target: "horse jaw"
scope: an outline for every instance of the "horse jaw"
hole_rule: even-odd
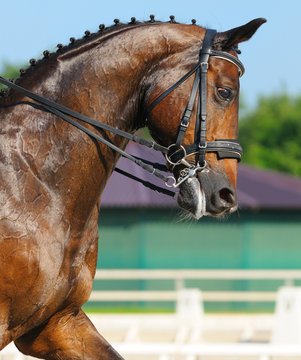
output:
[[[179,206],[183,209],[188,212],[197,220],[204,216],[209,215],[206,211],[206,197],[203,191],[197,178],[193,177],[188,179],[181,185],[179,194],[177,199]]]

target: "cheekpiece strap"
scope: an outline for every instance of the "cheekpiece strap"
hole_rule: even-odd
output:
[[[199,146],[199,150],[197,163],[201,166],[204,166],[205,162],[206,146],[206,135],[207,129],[206,125],[207,115],[207,74],[209,65],[208,64],[212,43],[216,34],[216,30],[208,29],[206,32],[202,48],[200,52],[200,66],[201,70],[200,74],[199,93],[198,108],[196,125],[195,132],[195,141]]]

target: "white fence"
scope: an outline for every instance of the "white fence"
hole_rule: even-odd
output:
[[[213,280],[226,279],[230,280],[239,279],[265,279],[269,280],[273,279],[277,279],[291,282],[292,281],[301,279],[301,270],[277,270],[255,269],[176,269],[98,269],[96,272],[95,279],[113,279],[117,280],[126,279],[142,280],[151,279],[170,279],[176,281],[184,281],[190,279],[209,279]]]
[[[185,321],[176,315],[168,314],[143,315],[135,314],[105,314],[103,315],[91,315],[90,318],[102,335],[123,355],[126,360],[213,360],[297,360],[301,360],[301,345],[283,345],[267,343],[252,343],[252,334],[270,332],[274,325],[274,318],[272,314],[248,315],[204,315],[201,333],[198,328],[198,317],[193,322]],[[32,359],[22,355],[11,345],[0,353],[0,360],[19,360]],[[210,341],[206,341],[209,334],[214,336]],[[224,340],[223,342],[214,342],[215,339]],[[197,339],[201,335],[203,339]],[[228,337],[232,334],[233,338]],[[190,331],[194,329],[195,333]]]
[[[248,359],[267,360],[279,359],[286,360],[292,359],[297,360],[301,359],[301,346],[279,346],[263,344],[212,344],[192,345],[194,344],[183,345],[180,347],[173,344],[136,344],[134,347],[129,344],[123,344],[115,344],[115,348],[126,358],[136,355],[138,359],[146,359],[148,355],[151,359],[166,360],[171,360],[180,359],[191,360],[216,359],[221,360],[223,359],[238,360]]]
[[[285,346],[281,346],[265,344],[207,344],[195,345],[191,344],[179,346],[174,344],[155,343],[139,343],[135,344],[123,343],[112,343],[113,347],[127,360],[144,360],[148,359],[155,360],[227,360],[275,360],[301,360],[301,350],[300,346],[289,345]],[[0,354],[0,360],[30,360],[35,358],[21,355],[14,346],[10,344],[8,348],[4,349]]]
[[[229,270],[204,270],[192,269],[182,270],[133,269],[104,269],[97,270],[95,278],[97,280],[173,280],[175,285],[173,291],[128,291],[124,290],[120,291],[93,291],[89,301],[176,301],[178,297],[177,290],[185,288],[185,281],[190,280],[282,280],[286,286],[293,285],[295,280],[301,280],[301,270],[243,270],[239,269]],[[254,302],[272,302],[276,301],[277,292],[259,291],[202,291],[202,295],[203,301],[212,302],[226,302],[224,301],[239,302],[247,301]]]
[[[274,314],[241,315],[229,314],[225,315],[209,314],[203,314],[202,301],[276,301],[277,292],[256,292],[226,291],[202,292],[198,289],[185,289],[185,282],[190,279],[223,280],[243,279],[280,280],[287,285],[293,285],[294,281],[301,279],[301,271],[297,270],[132,270],[98,270],[96,274],[96,280],[145,280],[149,279],[172,280],[176,283],[174,291],[93,291],[90,300],[105,301],[176,301],[178,313],[172,314],[132,315],[126,314],[114,314],[92,315],[92,320],[97,328],[127,360],[229,360],[301,360],[301,344],[280,344],[271,342],[274,329],[279,319]],[[32,359],[21,355],[11,344],[0,353],[0,360],[15,360]],[[285,312],[288,308],[290,318],[297,319],[290,309],[293,309],[292,304],[296,304],[296,293],[284,301],[282,308]],[[285,321],[285,315],[282,310],[281,321]]]
[[[221,342],[206,341],[206,335],[203,340],[197,340],[189,330],[193,329],[197,330],[198,318],[190,324],[171,314],[140,315],[136,314],[106,314],[102,315],[91,315],[90,318],[102,335],[123,355],[126,360],[213,360],[301,360],[301,345],[283,345],[267,343],[253,343],[248,341],[252,335],[252,331],[261,333],[269,331],[273,328],[274,322],[273,314],[250,315],[243,316],[237,315],[204,315],[202,335],[214,334],[217,338],[221,335],[228,335],[227,341]],[[32,359],[22,355],[11,345],[0,353],[0,360],[19,360]],[[236,339],[229,339],[229,332],[234,335]]]

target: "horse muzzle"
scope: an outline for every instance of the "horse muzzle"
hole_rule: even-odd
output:
[[[216,172],[209,169],[204,169],[204,170],[196,173],[195,176],[190,177],[179,186],[180,189],[177,201],[180,207],[190,213],[197,219],[199,219],[203,216],[212,216],[217,217],[226,214],[234,213],[237,209],[237,200],[236,189],[226,175],[221,172]]]

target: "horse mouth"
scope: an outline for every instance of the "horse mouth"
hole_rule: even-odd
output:
[[[205,174],[189,178],[181,185],[177,201],[179,206],[197,220],[198,220],[204,216],[218,217],[227,214],[231,214],[237,210],[237,205],[236,192],[233,186],[219,174],[212,175]]]
[[[180,187],[180,191],[177,200],[179,206],[184,210],[189,213],[197,220],[198,220],[204,216],[209,215],[206,211],[206,197],[204,192],[201,186],[199,181],[194,177],[187,179]]]

